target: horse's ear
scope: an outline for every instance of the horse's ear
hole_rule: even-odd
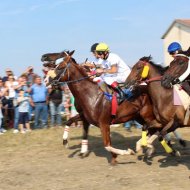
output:
[[[75,50],[74,50],[70,52],[69,51],[69,56],[72,56],[74,54]]]
[[[149,60],[149,62],[152,58],[151,53],[148,58]]]
[[[190,46],[186,52],[186,56],[188,56],[189,58],[190,54]]]

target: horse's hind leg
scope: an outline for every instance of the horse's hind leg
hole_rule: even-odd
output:
[[[69,130],[72,123],[79,121],[81,121],[81,117],[78,113],[77,115],[71,118],[63,124],[65,124],[65,126],[63,136],[63,144],[67,149],[68,147],[68,142]]]
[[[118,149],[111,146],[110,130],[110,128],[109,124],[103,124],[101,125],[100,126],[101,131],[104,144],[106,150],[110,152],[111,152],[112,156],[111,163],[113,165],[117,164],[117,159],[116,161],[117,155],[132,155],[136,153],[132,150],[131,149],[125,150]]]

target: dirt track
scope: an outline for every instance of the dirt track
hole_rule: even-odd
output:
[[[118,156],[119,165],[113,167],[108,162],[110,156],[103,147],[101,136],[98,128],[91,128],[90,131],[89,143],[91,152],[87,158],[82,159],[77,156],[80,150],[81,134],[81,129],[75,128],[71,128],[70,139],[70,149],[63,148],[62,143],[62,138],[63,128],[51,129],[33,131],[29,134],[14,134],[10,131],[0,137],[0,190],[85,190],[113,190],[115,189],[124,190],[128,189],[133,190],[153,190],[190,190],[190,131],[188,128],[180,130],[183,136],[187,141],[187,148],[182,149],[174,139],[174,145],[182,154],[181,159],[169,156],[165,153],[160,145],[156,142],[156,149],[157,151],[152,160],[146,161],[141,160],[137,155],[133,156]],[[122,126],[118,128],[111,128],[114,147],[125,149],[129,147],[134,149],[135,143],[140,136],[140,131],[134,128],[132,133],[126,132]]]

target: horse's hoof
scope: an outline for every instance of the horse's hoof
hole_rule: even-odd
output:
[[[90,152],[91,151],[87,151],[83,153],[81,153],[78,155],[80,158],[84,158],[89,156]]]
[[[181,146],[186,147],[186,141],[181,139],[180,138],[179,142]]]
[[[178,151],[176,151],[175,154],[175,156],[180,157],[181,157],[181,153]]]
[[[116,166],[118,164],[117,160],[113,159],[112,159],[110,163],[112,167],[113,166]]]
[[[128,148],[127,152],[128,152],[129,155],[135,155],[136,154],[133,150]]]
[[[65,148],[69,148],[69,144],[67,138],[65,141],[63,138],[63,146],[65,146]]]
[[[181,153],[178,151],[174,151],[176,150],[173,151],[170,153],[172,156],[181,157]]]
[[[136,149],[136,154],[141,155],[143,154],[143,150],[142,146],[140,150],[140,148]]]
[[[146,153],[146,156],[150,157],[155,151],[154,147],[150,148],[147,149],[145,155]]]

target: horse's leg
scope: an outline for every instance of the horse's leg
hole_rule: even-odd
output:
[[[110,125],[108,124],[101,124],[100,127],[101,132],[103,140],[104,145],[106,150],[110,152],[111,152],[112,155],[111,164],[114,165],[117,163],[116,158],[117,158],[117,154],[112,151],[111,148],[112,148],[111,145],[110,129]]]
[[[179,151],[177,151],[173,149],[171,149],[173,148],[169,146],[164,138],[167,133],[167,131],[168,133],[170,129],[173,125],[175,128],[175,123],[173,118],[161,131],[159,135],[159,140],[161,144],[164,148],[166,152],[173,155],[180,156],[180,155]]]
[[[153,130],[151,133],[150,132],[150,128],[149,130],[148,134],[149,132],[150,133],[148,137],[147,135],[146,138],[146,145],[147,149],[146,154],[147,156],[151,156],[152,154],[155,150],[154,146],[152,144],[158,137],[159,132],[153,133]],[[137,140],[136,147],[136,152],[140,152],[142,149],[142,137],[138,142]],[[155,129],[154,130],[155,132]]]
[[[84,157],[88,156],[89,152],[88,147],[88,137],[89,127],[90,125],[84,118],[82,119],[83,123],[83,136],[81,146],[81,150],[79,156]]]
[[[68,142],[69,130],[72,123],[79,121],[81,121],[81,117],[78,113],[77,115],[71,118],[63,124],[65,124],[65,126],[63,136],[63,144],[67,149],[68,147]]]
[[[136,153],[134,151],[130,149],[126,150],[117,149],[111,146],[110,130],[110,128],[109,124],[102,124],[101,126],[100,124],[100,129],[102,134],[103,142],[106,150],[110,152],[111,152],[112,155],[111,164],[114,165],[118,162],[116,160],[117,156],[118,155],[131,155]]]
[[[143,125],[142,130],[142,134],[141,139],[136,142],[136,152],[138,152],[138,153],[142,152],[143,148],[143,147],[147,146],[147,138],[148,140],[147,133],[147,129],[148,129],[147,125]]]

